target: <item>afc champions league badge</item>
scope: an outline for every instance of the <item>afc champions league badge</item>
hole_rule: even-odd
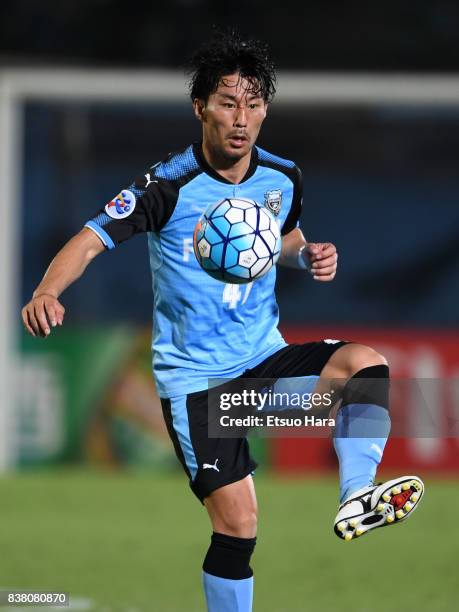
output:
[[[282,201],[282,190],[269,190],[264,195],[264,203],[265,207],[269,209],[274,215],[274,216],[278,216],[281,209]]]
[[[120,219],[128,217],[134,211],[136,199],[133,193],[128,190],[123,190],[105,206],[105,212],[114,219]]]

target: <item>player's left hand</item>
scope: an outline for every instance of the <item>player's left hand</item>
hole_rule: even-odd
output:
[[[308,243],[303,251],[304,255],[308,260],[313,279],[319,281],[330,281],[334,279],[337,269],[338,254],[335,246],[331,243]]]

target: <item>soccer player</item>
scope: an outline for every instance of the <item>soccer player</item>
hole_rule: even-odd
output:
[[[257,505],[252,473],[256,466],[245,438],[208,438],[208,379],[315,377],[319,385],[330,379],[342,380],[341,404],[337,414],[334,442],[340,466],[340,507],[334,524],[335,534],[347,541],[375,528],[399,522],[410,516],[424,494],[421,479],[409,475],[378,485],[373,483],[390,428],[388,405],[389,369],[385,358],[371,348],[355,343],[328,340],[288,346],[278,330],[278,311],[274,294],[275,268],[252,285],[250,293],[236,292],[205,274],[189,251],[196,223],[207,206],[223,198],[241,197],[257,200],[276,214],[283,238],[280,264],[298,268],[301,275],[308,269],[317,282],[333,281],[337,267],[337,253],[334,244],[307,242],[298,224],[302,201],[301,172],[295,164],[254,145],[275,92],[275,71],[264,43],[243,39],[235,33],[215,37],[196,52],[190,63],[190,93],[195,115],[202,125],[202,139],[152,166],[118,194],[75,235],[55,257],[22,314],[25,329],[34,336],[47,336],[53,327],[63,324],[64,308],[58,299],[62,292],[82,274],[88,264],[100,253],[114,248],[137,233],[146,231],[153,279],[153,371],[170,437],[196,496],[206,507],[214,533],[203,565],[203,583],[209,612],[247,612],[252,608],[253,574],[249,563],[256,543]]]

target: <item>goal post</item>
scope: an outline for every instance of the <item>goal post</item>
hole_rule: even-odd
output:
[[[15,438],[16,432],[14,413],[17,367],[18,346],[17,329],[18,331],[19,306],[20,242],[19,226],[20,208],[20,184],[22,129],[22,104],[10,82],[0,76],[0,184],[1,188],[0,207],[1,226],[0,237],[0,472],[6,471],[14,464],[16,443]]]

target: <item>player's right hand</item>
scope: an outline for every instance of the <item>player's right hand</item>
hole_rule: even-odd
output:
[[[65,309],[55,296],[44,293],[36,296],[22,309],[22,318],[24,326],[27,332],[33,336],[47,337],[51,332],[51,327],[63,324]]]

